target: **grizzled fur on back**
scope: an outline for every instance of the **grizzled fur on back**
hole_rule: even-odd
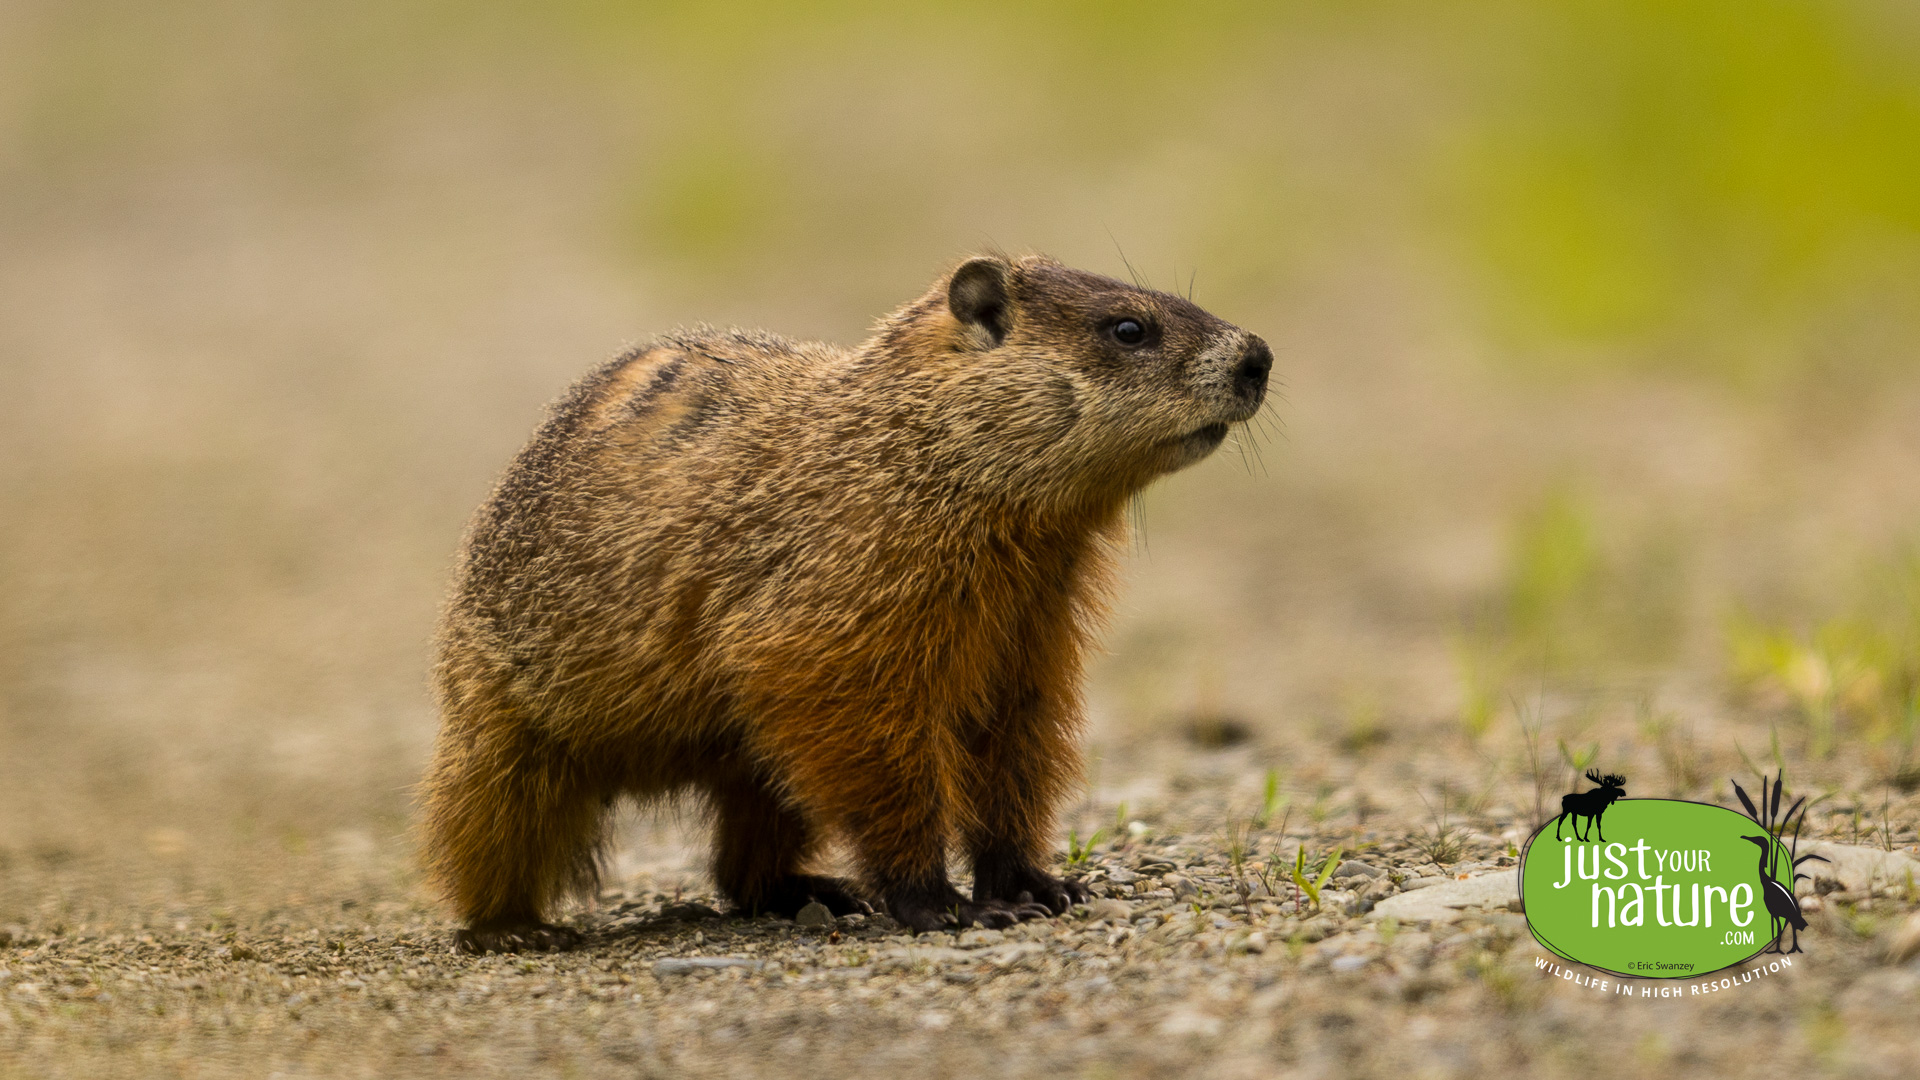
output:
[[[436,681],[444,723],[424,789],[428,867],[466,921],[465,948],[568,944],[572,935],[540,921],[559,896],[592,880],[603,819],[615,798],[699,793],[713,810],[715,882],[742,908],[790,912],[811,898],[848,911],[874,897],[922,929],[956,917],[990,924],[1062,907],[1080,892],[1041,870],[1050,859],[1052,809],[1076,781],[1081,666],[1101,611],[1126,498],[1154,477],[1201,458],[1257,406],[1270,358],[1260,341],[1184,301],[1034,258],[970,260],[852,350],[749,332],[701,329],[668,335],[602,366],[575,385],[515,460],[470,526],[441,630]],[[853,884],[812,874],[812,862],[831,838],[845,840],[860,874]],[[948,851],[970,857],[977,879],[970,902],[946,884]]]

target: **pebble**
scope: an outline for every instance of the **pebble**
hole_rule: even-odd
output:
[[[1422,921],[1450,922],[1460,918],[1463,909],[1505,909],[1519,898],[1517,869],[1506,869],[1474,877],[1464,881],[1443,880],[1382,900],[1375,905],[1371,914],[1374,918],[1395,917],[1403,922]]]
[[[1311,943],[1320,941],[1327,937],[1337,927],[1331,918],[1324,916],[1317,916],[1301,924],[1295,933],[1303,941]]]
[[[1110,898],[1097,900],[1088,905],[1088,913],[1090,918],[1116,924],[1132,921],[1133,915],[1132,905],[1120,900]]]
[[[1835,882],[1846,890],[1870,895],[1876,887],[1894,886],[1897,892],[1909,879],[1920,882],[1920,861],[1901,851],[1888,851],[1875,847],[1818,841],[1802,845],[1801,854],[1819,854],[1826,862],[1809,862],[1806,868],[1813,871],[1815,882]]]
[[[1886,961],[1891,964],[1900,964],[1920,954],[1920,909],[1910,913],[1890,939],[1886,949]]]
[[[653,973],[657,976],[682,975],[698,970],[715,970],[738,967],[756,969],[761,966],[761,962],[735,957],[695,957],[691,958],[670,958],[657,961],[652,966]]]
[[[817,902],[810,902],[799,910],[795,917],[796,926],[813,928],[824,928],[833,926],[835,921],[830,909]]]

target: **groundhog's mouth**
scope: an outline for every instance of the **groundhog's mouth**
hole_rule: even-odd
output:
[[[1230,425],[1225,422],[1215,422],[1200,428],[1183,437],[1181,441],[1188,449],[1209,452],[1219,446],[1224,441]]]
[[[1163,443],[1171,452],[1172,460],[1163,467],[1170,471],[1185,468],[1209,456],[1225,439],[1230,425],[1226,422],[1214,422]]]

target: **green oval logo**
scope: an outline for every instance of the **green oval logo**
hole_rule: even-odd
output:
[[[1794,897],[1794,860],[1787,847],[1756,819],[1718,805],[1663,799],[1625,799],[1617,796],[1595,806],[1602,813],[1583,818],[1584,807],[1570,802],[1569,812],[1541,827],[1529,840],[1521,862],[1521,892],[1528,924],[1539,943],[1564,959],[1632,978],[1690,978],[1739,964],[1784,941],[1781,933],[1805,928]]]

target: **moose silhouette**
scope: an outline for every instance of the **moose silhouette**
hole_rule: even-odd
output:
[[[1573,818],[1573,827],[1577,841],[1585,842],[1590,838],[1580,832],[1581,818],[1589,821],[1589,832],[1598,832],[1598,841],[1605,843],[1601,820],[1604,813],[1611,804],[1625,795],[1625,777],[1617,774],[1600,775],[1597,770],[1590,770],[1585,774],[1587,779],[1601,786],[1590,791],[1566,794],[1562,800],[1562,812],[1555,820],[1556,840],[1561,840],[1560,825],[1569,817]]]

